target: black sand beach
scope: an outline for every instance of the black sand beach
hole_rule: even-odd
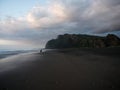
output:
[[[115,90],[120,88],[120,48],[104,48],[100,49],[67,49],[63,50],[47,51],[43,54],[42,55],[38,53],[28,54],[18,55],[0,60],[0,90],[81,90],[86,89],[91,90],[89,89],[99,90],[97,89],[106,90],[112,88],[112,90],[116,89]]]

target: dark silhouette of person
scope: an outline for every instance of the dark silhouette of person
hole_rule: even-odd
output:
[[[40,51],[40,54],[42,54],[42,48]]]

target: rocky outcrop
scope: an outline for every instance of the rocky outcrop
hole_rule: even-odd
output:
[[[47,42],[46,47],[46,48],[53,49],[68,48],[78,48],[85,47],[96,48],[111,47],[116,46],[120,46],[120,40],[116,35],[110,34],[109,34],[105,37],[95,36],[89,35],[73,34],[63,34],[65,35],[60,35],[56,38],[58,39],[53,39]]]
[[[112,46],[116,46],[120,45],[120,38],[119,38],[116,36],[112,34],[108,34],[106,38],[105,37],[105,42],[107,46],[108,47]]]

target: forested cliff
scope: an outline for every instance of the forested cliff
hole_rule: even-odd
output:
[[[65,35],[60,35],[56,38],[58,39],[53,39],[47,42],[46,47],[46,48],[50,49],[54,49],[69,48],[79,48],[83,47],[98,48],[109,47],[120,46],[120,38],[113,34],[108,34],[108,35],[104,37],[98,36],[87,35],[77,34],[63,34]]]

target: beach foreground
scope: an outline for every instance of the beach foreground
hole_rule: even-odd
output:
[[[104,48],[102,49],[69,49],[61,50],[47,51],[43,54],[36,53],[30,54],[18,55],[8,58],[0,60],[0,90],[66,90],[95,89],[95,90],[99,89],[116,88],[120,88],[120,55],[120,48]]]

